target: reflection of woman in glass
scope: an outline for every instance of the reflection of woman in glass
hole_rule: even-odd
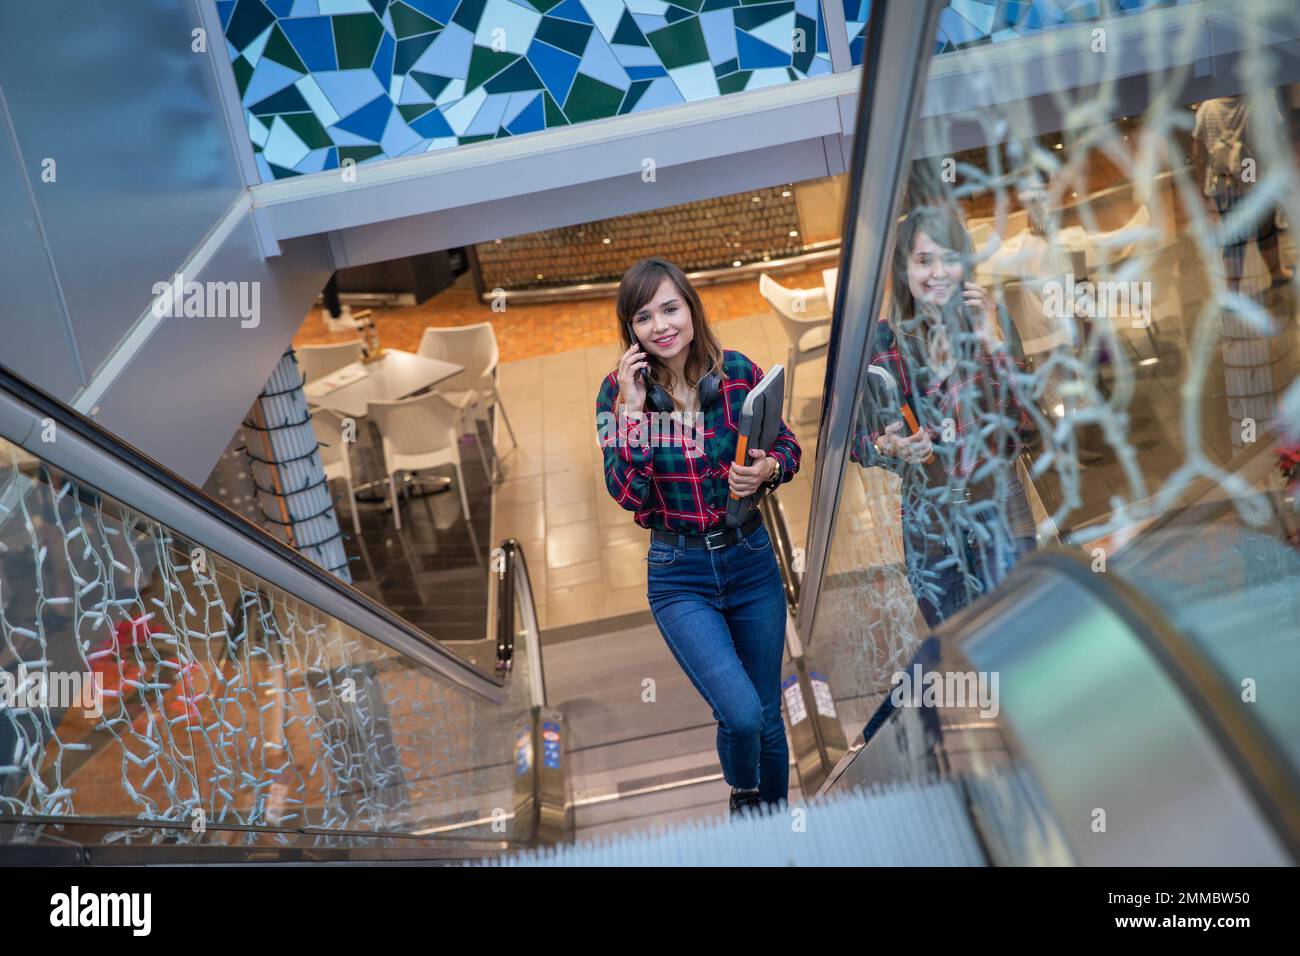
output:
[[[1013,469],[1021,448],[1021,431],[1032,425],[1009,391],[1010,376],[1018,371],[1001,334],[1011,326],[983,288],[967,279],[973,254],[971,240],[955,210],[924,205],[913,210],[901,224],[891,271],[891,306],[876,330],[870,369],[849,457],[865,466],[879,465],[901,475],[903,534],[909,582],[927,623],[932,627],[998,583],[1022,555],[1035,548],[1035,529],[1025,492]]]

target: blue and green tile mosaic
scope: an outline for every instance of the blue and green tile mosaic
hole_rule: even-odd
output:
[[[1112,12],[1127,14],[1162,7],[1181,5],[1189,0],[1048,0],[951,0],[941,13],[935,44],[935,53],[940,54],[975,45],[1017,39],[1047,30],[1096,20]],[[863,30],[870,14],[871,0],[842,0],[853,65],[862,64]]]
[[[791,82],[831,72],[820,0],[215,0],[263,181],[336,168],[342,160],[375,161]],[[952,0],[940,14],[935,53],[1006,40],[1098,19],[1111,10],[1128,14],[1187,0]],[[842,0],[852,64],[860,65],[871,0]]]
[[[831,72],[819,0],[216,0],[259,169],[264,181],[336,168],[348,157],[359,163],[441,149],[800,80]]]

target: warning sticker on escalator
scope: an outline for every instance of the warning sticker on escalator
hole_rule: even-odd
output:
[[[838,717],[830,688],[825,676],[816,672],[810,672],[810,681],[812,685],[816,709],[819,715],[834,718]]]
[[[791,725],[796,725],[806,719],[808,715],[798,681],[797,675],[791,675],[783,681],[782,688],[786,709]]]

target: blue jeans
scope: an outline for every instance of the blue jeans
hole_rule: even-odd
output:
[[[648,601],[658,626],[676,660],[712,710],[717,727],[717,749],[725,780],[734,788],[757,788],[764,804],[774,804],[788,798],[789,753],[781,711],[780,677],[784,648],[786,605],[781,577],[766,528],[761,525],[744,539],[716,550],[691,549],[652,542],[648,555]]]
[[[917,603],[927,624],[932,628],[966,606],[976,597],[987,593],[997,586],[1021,558],[1035,550],[1035,537],[1003,538],[1002,548],[976,545],[965,535],[961,535],[961,554],[958,561],[951,560],[956,556],[949,551],[923,553],[909,537],[904,537],[906,559],[909,577]],[[935,568],[940,564],[949,565],[942,568]]]

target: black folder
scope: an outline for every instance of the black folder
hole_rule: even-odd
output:
[[[750,464],[748,449],[761,449],[766,452],[770,450],[780,432],[785,390],[783,365],[777,364],[770,368],[759,383],[748,393],[742,406],[737,447],[737,462],[743,465]],[[756,492],[743,498],[728,497],[726,525],[735,528],[744,523],[756,508],[761,497],[768,489],[760,487]]]

